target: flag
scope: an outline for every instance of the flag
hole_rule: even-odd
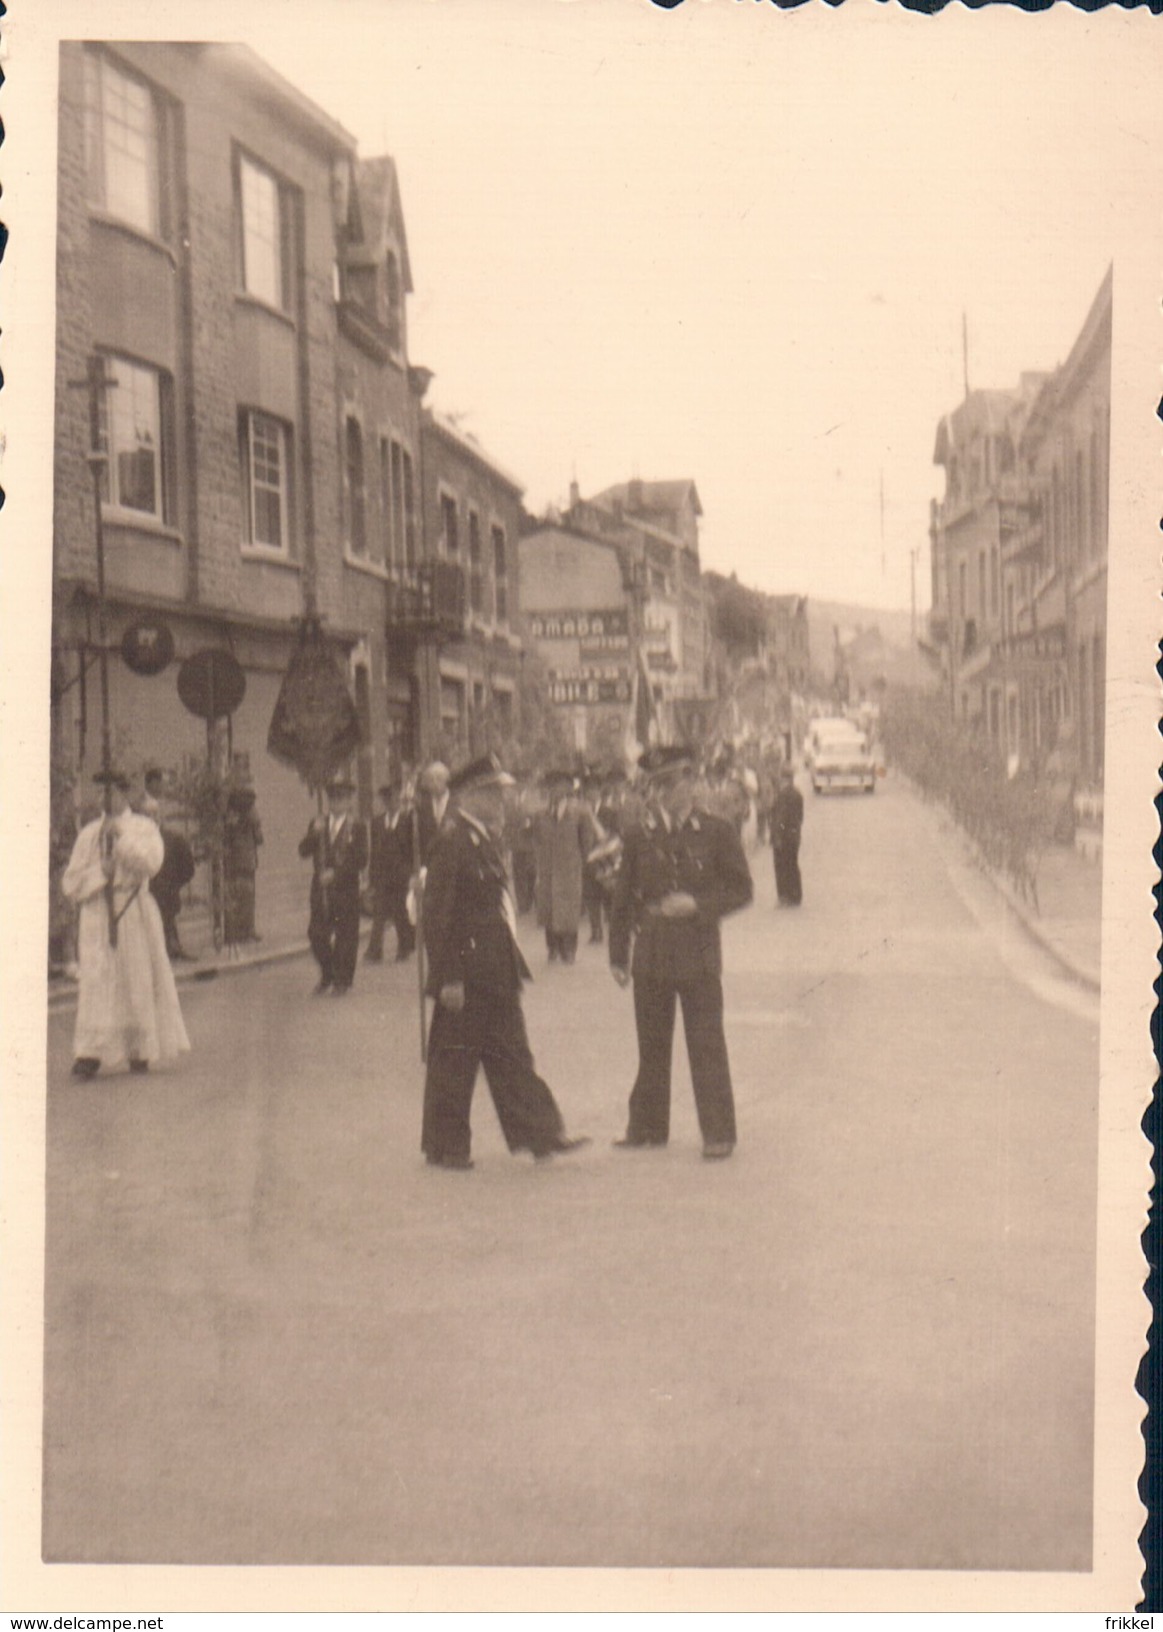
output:
[[[300,628],[299,639],[281,686],[269,728],[267,747],[272,756],[295,768],[311,788],[320,786],[351,757],[362,741],[357,711],[341,671],[324,637],[317,619],[307,619]]]
[[[660,740],[659,722],[649,675],[643,654],[640,647],[637,651],[632,683],[631,705],[628,713],[624,743],[624,754],[628,763],[634,764],[647,748]]]

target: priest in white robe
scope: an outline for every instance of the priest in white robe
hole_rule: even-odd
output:
[[[103,1067],[146,1071],[152,1063],[171,1059],[189,1048],[157,904],[149,889],[149,880],[161,866],[165,847],[157,823],[128,809],[128,779],[118,772],[109,772],[109,812],[86,825],[79,834],[62,881],[63,894],[80,908],[78,936],[79,996],[74,1039],[74,1075],[87,1079]]]

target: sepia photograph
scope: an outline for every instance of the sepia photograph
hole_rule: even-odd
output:
[[[1146,12],[741,4],[731,0],[345,0],[332,8],[210,3],[192,15],[63,0],[8,27],[4,611],[12,786],[13,968],[5,973],[8,1439],[17,1454],[0,1487],[20,1610],[119,1602],[181,1609],[485,1608],[1133,1609],[1140,1600],[1142,1254],[1150,1152],[1137,1127],[1150,1096],[1157,689],[1161,241],[1157,30]]]

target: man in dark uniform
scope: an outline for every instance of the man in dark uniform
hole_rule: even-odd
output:
[[[339,997],[349,991],[353,981],[357,957],[360,920],[360,875],[368,863],[368,838],[366,826],[352,816],[353,783],[338,777],[327,785],[328,814],[314,817],[298,851],[302,858],[312,857],[314,865],[310,899],[309,943],[321,970],[316,995],[332,991]]]
[[[616,1144],[623,1148],[664,1147],[669,1136],[671,1062],[676,1004],[681,1000],[696,1105],[706,1159],[730,1157],[736,1142],[736,1120],[724,1030],[719,919],[751,902],[753,885],[737,831],[729,820],[694,810],[694,761],[684,748],[662,747],[648,750],[640,764],[648,780],[649,803],[641,823],[625,832],[622,862],[611,909],[610,961],[615,980],[623,987],[631,981],[631,940],[634,936],[632,973],[640,1068],[630,1097],[628,1131]]]
[[[491,753],[463,768],[450,782],[454,810],[429,852],[424,908],[425,945],[429,961],[428,994],[436,1000],[429,1039],[421,1147],[430,1165],[459,1170],[471,1168],[470,1109],[478,1066],[482,1064],[507,1145],[512,1152],[529,1149],[538,1160],[578,1149],[589,1140],[568,1137],[554,1096],[536,1072],[527,1038],[521,1004],[521,983],[532,976],[516,942],[516,917],[499,843],[504,828],[506,788],[514,784]]]
[[[780,768],[777,794],[771,812],[771,835],[778,906],[799,906],[802,901],[802,882],[798,859],[804,812],[803,796],[795,786],[793,771],[789,765]]]

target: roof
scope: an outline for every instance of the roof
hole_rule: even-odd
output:
[[[365,260],[370,264],[377,264],[384,258],[389,239],[394,237],[399,246],[402,262],[402,282],[405,293],[413,293],[413,286],[397,168],[392,156],[383,155],[372,158],[357,160],[354,181],[358,201],[359,239],[346,245],[345,257],[350,265]]]
[[[436,433],[499,479],[519,497],[524,493],[524,485],[488,453],[474,435],[460,427],[450,418],[431,409],[424,409],[422,415],[422,426],[425,431]]]
[[[215,42],[183,45],[179,48],[204,54],[224,71],[245,78],[286,114],[292,115],[300,125],[308,127],[330,149],[354,153],[357,146],[356,138],[338,122],[274,69],[252,48],[244,44]]]
[[[689,497],[696,517],[704,514],[693,478],[656,481],[634,480],[630,482],[615,484],[593,496],[589,502],[609,509],[618,503],[627,513],[640,514],[672,512],[679,510]]]
[[[1022,375],[1020,387],[1008,389],[979,389],[970,392],[960,405],[939,421],[932,462],[944,466],[957,449],[970,445],[985,435],[996,435],[1008,430],[1013,432],[1015,415],[1023,419],[1048,376],[1043,373],[1027,372]]]

